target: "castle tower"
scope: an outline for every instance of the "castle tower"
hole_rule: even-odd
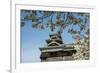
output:
[[[73,56],[72,58],[73,53],[74,53],[77,51],[73,48],[75,47],[71,44],[65,44],[67,45],[64,44],[60,33],[55,33],[51,35],[50,34],[50,39],[46,40],[47,46],[45,47],[40,48],[41,54],[40,58],[42,62],[49,61],[60,61],[73,60]]]

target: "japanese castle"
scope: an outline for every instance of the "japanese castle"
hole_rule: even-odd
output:
[[[64,61],[73,60],[73,59],[72,55],[77,52],[76,51],[74,48],[74,45],[72,44],[64,44],[60,33],[54,33],[52,34],[51,34],[49,39],[47,40],[46,41],[47,45],[48,46],[39,48],[41,52],[40,58],[41,60],[41,62],[55,61]]]

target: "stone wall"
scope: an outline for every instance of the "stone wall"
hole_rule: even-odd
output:
[[[47,61],[45,62],[50,61],[64,61],[73,60],[73,57],[71,56],[64,56],[62,57],[52,57],[46,58],[46,60],[44,60],[44,62]]]

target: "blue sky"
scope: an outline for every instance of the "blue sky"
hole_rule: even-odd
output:
[[[49,35],[52,33],[49,28],[48,28],[44,30],[32,28],[32,23],[29,19],[29,21],[26,21],[25,26],[21,28],[21,63],[27,63],[40,62],[40,55],[41,53],[39,49],[40,47],[44,47],[46,45],[46,41],[45,40],[49,39]],[[64,32],[62,34],[63,41],[65,44],[70,43],[72,43],[74,40],[70,34],[66,32],[68,31],[66,30],[64,30]],[[23,17],[25,15],[24,12],[21,16]],[[79,27],[75,28],[78,29],[78,28]]]

